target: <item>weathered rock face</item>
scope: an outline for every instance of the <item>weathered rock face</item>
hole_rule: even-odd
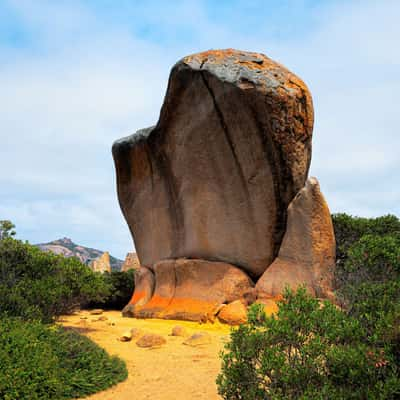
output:
[[[107,272],[111,272],[110,257],[109,253],[108,252],[104,252],[99,258],[95,259],[90,262],[89,267],[95,272],[100,272],[102,273]]]
[[[259,298],[278,297],[282,294],[286,286],[294,289],[304,284],[310,293],[319,297],[333,297],[332,290],[332,276],[335,263],[335,242],[333,226],[328,206],[320,190],[318,182],[315,178],[310,178],[303,189],[299,192],[288,208],[287,229],[278,256],[258,281],[256,287],[256,291]]]
[[[246,304],[281,293],[287,275],[294,282],[305,282],[316,294],[329,292],[331,257],[334,252],[334,238],[328,228],[330,216],[322,197],[312,181],[305,188],[311,156],[313,113],[311,97],[304,83],[284,67],[261,54],[229,50],[209,51],[185,57],[172,68],[166,95],[157,125],[115,142],[113,148],[120,205],[131,231],[142,267],[137,274],[135,295],[124,311],[126,315],[203,321],[214,320],[222,305],[240,300],[243,312]]]
[[[138,270],[140,267],[140,262],[136,253],[132,252],[128,252],[130,253],[127,253],[126,257],[122,266],[121,269],[122,272],[125,272],[131,269]]]
[[[310,94],[302,81],[281,65],[261,54],[229,50],[204,52],[183,59],[172,68],[167,92],[157,125],[114,143],[113,152],[116,167],[120,205],[133,235],[141,264],[150,268],[160,260],[183,257],[223,261],[239,266],[253,277],[260,276],[277,255],[285,229],[287,207],[297,192],[304,186],[310,164],[313,111]]]

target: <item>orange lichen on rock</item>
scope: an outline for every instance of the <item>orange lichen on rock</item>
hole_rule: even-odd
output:
[[[135,312],[134,316],[138,318],[160,318],[161,316],[160,314],[168,307],[171,301],[171,297],[164,297],[154,294],[148,303],[142,306],[135,307]]]
[[[126,307],[122,311],[123,315],[126,316],[133,317],[135,308],[136,307],[146,304],[151,298],[153,294],[155,285],[155,280],[153,272],[149,269],[144,267],[139,268],[141,269],[135,271],[135,289],[131,299]]]
[[[145,291],[135,290],[133,295],[131,299],[128,304],[137,304],[141,299],[145,299],[147,295],[147,294]]]
[[[150,317],[155,318],[173,319],[180,320],[197,321],[202,322],[213,321],[214,318],[219,309],[220,304],[217,302],[210,302],[188,298],[165,298],[155,295],[145,306],[136,308],[135,312],[135,316],[139,318],[146,318]]]
[[[235,50],[230,48],[222,50],[210,50],[184,57],[182,61],[191,67],[208,71],[208,66],[213,65],[215,71],[215,64],[223,69],[235,70],[234,66],[242,67],[236,70],[237,75],[227,81],[232,81],[242,88],[251,88],[257,86],[263,88],[269,95],[273,94],[276,98],[280,98],[285,102],[293,96],[295,101],[285,117],[289,123],[298,121],[301,117],[301,122],[294,131],[305,137],[310,137],[312,133],[314,118],[312,99],[305,83],[281,64],[272,60],[262,53]],[[243,74],[243,68],[249,72],[256,72],[247,75]],[[282,105],[280,101],[276,104]],[[301,100],[298,105],[297,100]],[[274,108],[278,111],[278,107]]]
[[[212,302],[208,302],[203,300],[198,300],[190,298],[178,298],[174,297],[171,302],[162,314],[162,318],[169,319],[180,319],[192,321],[202,321],[200,322],[214,321],[216,315],[220,307],[220,303],[216,301]]]

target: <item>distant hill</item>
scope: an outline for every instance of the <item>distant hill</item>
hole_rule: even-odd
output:
[[[76,257],[83,263],[88,265],[91,261],[100,257],[105,251],[100,250],[86,247],[73,243],[71,239],[66,237],[59,239],[48,243],[40,244],[35,245],[44,251],[50,251],[56,254],[63,255],[66,257]],[[123,261],[114,257],[110,256],[110,265],[113,270],[121,270],[122,265]]]

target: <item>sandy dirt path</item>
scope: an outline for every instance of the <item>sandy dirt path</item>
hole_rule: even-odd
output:
[[[220,361],[219,354],[229,337],[230,328],[219,323],[211,324],[201,324],[183,321],[151,320],[144,320],[128,318],[122,318],[120,312],[112,311],[106,311],[102,315],[108,318],[105,322],[97,320],[99,316],[90,315],[87,311],[82,311],[73,315],[62,318],[60,322],[64,326],[76,329],[90,338],[111,354],[115,354],[122,358],[126,363],[129,375],[127,380],[109,389],[86,398],[92,400],[142,400],[146,399],[161,400],[222,399],[218,396],[215,380],[220,370]],[[149,349],[139,348],[136,344],[136,339],[129,342],[122,342],[117,340],[123,333],[134,327],[140,328],[146,333],[154,333],[162,335],[168,343],[159,349]],[[184,326],[189,335],[198,332],[208,332],[211,336],[211,343],[200,347],[191,347],[182,344],[185,338],[169,336],[174,325]]]

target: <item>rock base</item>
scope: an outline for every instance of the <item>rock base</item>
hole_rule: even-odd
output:
[[[254,284],[247,274],[238,268],[226,263],[201,260],[179,259],[175,260],[165,260],[158,263],[154,266],[155,287],[149,302],[143,303],[144,297],[135,293],[143,293],[143,285],[137,286],[131,302],[126,308],[125,313],[138,318],[158,318],[197,321],[213,321],[222,304],[247,297],[254,289]]]

